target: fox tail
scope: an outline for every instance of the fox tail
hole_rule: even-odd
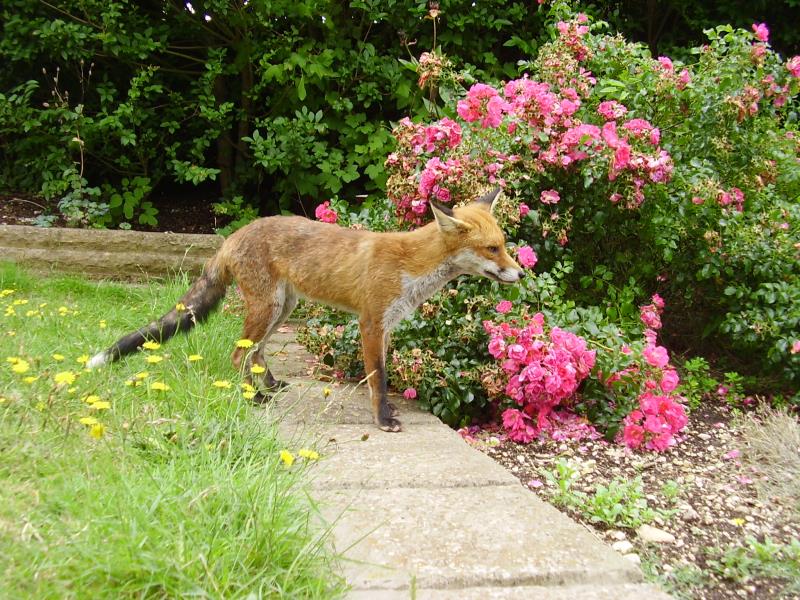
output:
[[[202,276],[197,279],[171,310],[158,319],[139,329],[122,337],[107,349],[94,355],[87,363],[87,368],[95,368],[113,362],[122,357],[135,351],[148,341],[163,342],[173,337],[176,333],[188,331],[207,317],[216,307],[224,296],[232,278],[220,252],[207,264]]]

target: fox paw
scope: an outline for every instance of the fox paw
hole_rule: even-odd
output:
[[[259,405],[263,405],[267,403],[271,400],[271,396],[260,391],[257,391],[251,400],[253,404]]]
[[[270,383],[266,389],[270,392],[276,392],[280,390],[289,386],[289,382],[281,380],[274,379]]]
[[[381,420],[379,424],[379,428],[384,431],[389,432],[398,432],[402,431],[402,426],[400,421],[394,418],[386,418]]]

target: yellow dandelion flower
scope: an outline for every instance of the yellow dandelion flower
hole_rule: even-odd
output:
[[[256,395],[256,391],[246,391],[242,393],[242,397],[249,400],[253,399]]]
[[[141,346],[145,349],[150,350],[156,350],[160,348],[161,344],[157,342],[151,340],[148,340]]]
[[[97,401],[92,404],[91,404],[90,408],[93,410],[106,410],[110,408],[110,402],[106,401]]]
[[[12,306],[8,306],[5,311],[5,316],[16,316],[16,312]]]
[[[21,359],[17,357],[13,356],[11,356],[6,358],[6,362],[13,364],[14,364],[20,361]]]
[[[49,304],[45,302],[41,303],[40,302],[39,307],[40,309],[45,307]]]
[[[176,303],[175,308],[176,311],[178,312],[182,312],[186,310],[186,308],[185,304],[178,302],[180,303]]]
[[[92,394],[87,396],[82,400],[88,404],[93,404],[97,402],[101,401],[101,398],[97,395]]]
[[[54,379],[57,385],[72,385],[76,379],[76,375],[71,371],[63,371],[55,374]]]
[[[100,439],[104,435],[105,431],[105,426],[101,423],[97,423],[92,425],[89,431],[90,436],[96,439]]]
[[[38,310],[27,310],[25,314],[26,317],[32,317],[39,316],[39,314],[40,314]]]
[[[3,397],[0,397],[0,406],[8,401],[7,398]]]
[[[16,336],[16,331],[12,330],[10,330],[6,332],[6,335],[10,337]]]
[[[169,391],[170,387],[166,384],[165,383],[156,381],[157,382],[153,382],[150,386],[150,389],[161,391]]]
[[[25,373],[29,370],[30,366],[28,362],[24,360],[19,360],[12,365],[12,371],[19,374]]]
[[[55,354],[52,354],[52,357],[55,361],[60,362],[64,360],[65,360],[65,356],[61,354],[57,353],[53,353]]]
[[[98,423],[97,418],[89,416],[85,416],[87,417],[83,417],[79,418],[79,422],[87,426],[96,424]]]
[[[90,359],[89,355],[85,354],[83,354],[76,359],[76,362],[83,365],[87,363]]]
[[[240,386],[243,390],[248,392],[255,391],[255,387],[250,384],[245,382],[241,382]]]
[[[730,523],[736,526],[743,526],[745,522],[745,519],[741,518],[734,518],[730,520]]]
[[[323,390],[323,396],[326,398],[331,395],[332,391],[331,388],[327,387],[324,387]]]
[[[280,459],[284,464],[287,468],[292,466],[295,459],[293,455],[289,451],[285,450],[280,450]]]
[[[11,289],[3,289],[0,293],[0,298],[2,298],[12,294],[17,290]]]
[[[320,455],[315,451],[307,448],[303,448],[298,451],[298,455],[309,460],[318,460]]]
[[[47,406],[44,402],[40,401],[36,404],[35,408],[37,411],[41,412],[45,411],[44,410]]]
[[[65,305],[64,307],[63,305],[58,308],[58,312],[62,314],[62,315],[68,313],[69,311],[69,310]]]
[[[194,362],[198,361],[203,360],[203,359],[202,355],[198,354],[192,354],[187,357],[190,362]]]
[[[12,305],[17,306],[28,304],[29,301],[26,299],[17,299],[12,302]]]
[[[157,364],[163,360],[163,356],[159,355],[148,355],[145,359],[147,363],[153,364]]]
[[[147,371],[143,371],[134,375],[134,378],[140,380],[144,379],[148,377],[149,377],[149,372]]]
[[[215,387],[220,388],[224,388],[226,389],[231,387],[231,385],[230,381],[226,380],[216,380],[211,384]]]
[[[106,320],[102,319],[99,323],[99,327],[100,329],[104,329],[107,327],[107,323]]]
[[[241,339],[236,342],[236,347],[240,348],[244,348],[244,349],[252,347],[255,343],[251,340],[247,339]]]
[[[28,384],[32,384],[34,382],[39,379],[39,376],[26,376],[23,380],[24,382]]]
[[[253,364],[250,369],[251,373],[258,374],[264,373],[266,371],[265,367],[262,366],[257,364]]]

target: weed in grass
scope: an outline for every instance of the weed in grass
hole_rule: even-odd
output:
[[[274,426],[254,412],[233,375],[228,386],[214,386],[230,369],[228,358],[240,326],[230,314],[218,313],[209,318],[201,335],[180,336],[164,347],[149,349],[126,358],[110,369],[84,370],[86,354],[103,347],[153,314],[163,313],[187,282],[183,280],[137,286],[87,282],[76,278],[35,278],[11,265],[0,265],[0,557],[0,598],[246,597],[251,596],[327,598],[341,596],[345,590],[312,503],[304,492],[303,466],[320,456],[312,449],[285,448],[277,438]],[[290,468],[281,459],[282,450],[297,456]],[[158,355],[163,360],[147,362],[147,358]]]

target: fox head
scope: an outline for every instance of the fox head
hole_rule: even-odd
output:
[[[453,208],[431,201],[431,206],[436,222],[450,250],[452,263],[461,273],[483,276],[505,284],[515,283],[523,277],[524,272],[516,262],[510,257],[505,248],[505,237],[492,213],[501,188],[497,188],[491,192],[468,204],[461,207]]]

